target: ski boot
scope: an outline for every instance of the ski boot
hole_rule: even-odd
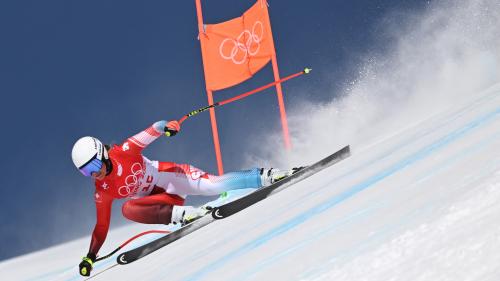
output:
[[[261,181],[262,187],[264,187],[268,186],[285,178],[299,171],[306,167],[296,167],[289,170],[280,170],[275,168],[271,168],[267,169],[266,168],[262,168],[260,172],[261,177]]]
[[[174,224],[181,224],[181,226],[183,226],[193,222],[198,219],[206,215],[210,212],[210,208],[204,207],[206,206],[201,207],[183,206],[174,206],[172,210],[172,215],[171,222]]]

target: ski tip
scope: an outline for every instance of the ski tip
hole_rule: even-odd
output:
[[[350,153],[351,152],[350,145],[347,145],[341,149],[345,151],[345,152]]]

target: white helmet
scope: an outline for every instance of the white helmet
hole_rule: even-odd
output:
[[[78,169],[82,168],[92,161],[93,159],[97,159],[101,161],[105,161],[109,158],[107,150],[101,141],[93,137],[87,136],[79,139],[74,145],[72,151],[72,158],[73,162]]]

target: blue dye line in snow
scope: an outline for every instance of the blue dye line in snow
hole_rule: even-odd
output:
[[[419,216],[431,215],[435,210],[435,203],[426,203],[419,208],[415,209],[401,217],[399,220],[388,224],[384,226],[368,238],[355,246],[336,253],[326,262],[316,265],[316,268],[310,269],[302,274],[298,278],[307,280],[316,278],[323,274],[324,274],[331,270],[333,266],[338,260],[347,258],[348,257],[356,257],[373,245],[379,243],[392,232],[412,224]]]
[[[461,128],[452,132],[439,140],[415,153],[411,156],[403,160],[360,183],[355,185],[348,190],[338,195],[333,197],[329,200],[314,207],[273,229],[235,250],[223,257],[209,264],[188,277],[187,280],[199,280],[209,273],[217,270],[232,260],[245,254],[265,244],[271,240],[285,233],[301,224],[359,193],[364,190],[378,183],[384,179],[429,156],[434,152],[442,148],[477,128],[486,124],[495,119],[500,112],[500,107],[495,110],[480,117]]]
[[[305,240],[298,243],[285,251],[264,260],[252,266],[252,268],[241,274],[241,276],[236,277],[235,280],[245,280],[251,277],[285,257],[285,256],[303,248],[307,246],[311,243],[327,234],[331,235],[336,228],[334,227],[340,223],[335,221],[334,224],[326,225],[324,229],[318,232],[313,234]],[[411,186],[415,186],[417,183],[421,183],[429,178],[428,174],[433,174],[441,171],[469,155],[486,149],[488,144],[489,145],[500,138],[500,132],[498,132],[470,146],[459,153],[451,157],[447,160],[434,166],[417,178]],[[427,204],[405,217],[391,227],[387,227],[377,233],[377,237],[383,236],[382,234],[389,233],[393,228],[401,226],[405,224],[409,224],[412,215],[417,214],[421,215],[426,209],[428,213],[432,212],[429,209],[431,205]],[[308,272],[299,277],[301,279],[308,279],[316,277],[331,268],[331,262],[327,263],[321,263],[316,269],[312,269]],[[346,223],[358,216],[349,215],[349,220],[343,219],[341,221]],[[490,165],[493,163],[487,163],[485,167],[497,167],[497,165]],[[373,236],[364,243],[373,243],[372,239],[376,236]],[[340,256],[339,252],[336,252],[335,256]],[[358,245],[361,249],[362,244]],[[351,248],[348,252],[352,252]],[[334,258],[329,259],[334,261]],[[410,186],[406,186],[408,189]]]
[[[331,269],[332,265],[336,260],[340,259],[341,254],[336,253],[334,258],[330,258],[330,262],[319,265],[317,269],[309,271],[307,275],[305,274],[300,278],[307,279],[313,279],[317,277],[323,273],[327,272]],[[375,243],[371,239],[376,239],[380,242],[386,233],[393,229],[387,228],[386,229],[374,236],[369,239],[358,245],[356,249],[358,253],[351,254],[351,256],[355,256],[363,251],[362,247],[366,247],[370,243]],[[500,161],[496,160],[488,163],[491,167],[485,171],[479,169],[480,173],[472,182],[479,179],[484,179],[491,176],[491,173],[495,172],[500,164]],[[428,214],[435,214],[431,210],[427,210]],[[401,224],[406,224],[409,222],[401,220]],[[421,212],[426,209],[422,208],[421,210],[414,212],[416,213]],[[429,208],[432,204],[432,202],[431,204],[427,204]],[[347,256],[347,253],[343,253],[344,256]],[[469,182],[465,185],[470,185],[471,183]],[[394,228],[398,226],[399,225],[395,225]]]
[[[260,262],[253,267],[254,268],[243,273],[239,277],[231,278],[234,280],[244,280],[250,278],[254,275],[259,272],[266,267],[296,251],[305,247],[316,240],[327,235],[331,235],[334,231],[339,229],[343,226],[356,219],[364,218],[375,210],[379,209],[382,204],[378,203],[363,209],[350,214],[342,219],[335,221],[329,225],[325,225],[326,227],[320,231],[317,232],[310,235],[307,239],[300,241],[292,246],[281,252]]]
[[[468,156],[481,151],[485,149],[487,146],[496,141],[500,138],[500,132],[497,132],[492,135],[462,150],[458,153],[442,162],[436,165],[430,169],[420,174],[415,182],[415,184],[422,182],[454,164]]]
[[[350,249],[344,253],[335,253],[334,257],[330,258],[328,262],[322,263],[315,268],[299,277],[302,279],[313,279],[331,270],[332,265],[335,261],[340,259],[340,257],[349,255],[350,256],[356,256],[360,254],[364,249],[375,242],[370,240],[376,239],[381,242],[383,237],[387,235],[391,231],[395,228],[409,223],[409,219],[411,215],[410,213],[407,218],[401,219],[399,223],[396,223],[392,226],[388,226],[373,237],[369,240],[367,240],[360,244],[354,249]],[[485,164],[484,167],[489,167],[485,169],[478,169],[479,172],[477,176],[473,179],[463,184],[468,185],[479,179],[484,179],[489,176],[496,171],[500,163],[500,160],[494,160],[496,161],[491,161]],[[421,216],[424,212],[428,214],[435,214],[433,210],[429,209],[436,203],[425,203],[427,204],[414,212],[416,214]],[[353,254],[352,251],[356,251]]]

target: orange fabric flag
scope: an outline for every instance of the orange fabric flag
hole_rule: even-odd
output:
[[[274,53],[274,47],[266,0],[259,0],[240,17],[218,24],[211,24],[205,25],[205,33],[200,35],[201,44],[205,75],[206,85],[209,90],[218,90],[230,87],[240,83],[248,79],[262,68],[270,61],[271,57]]]

